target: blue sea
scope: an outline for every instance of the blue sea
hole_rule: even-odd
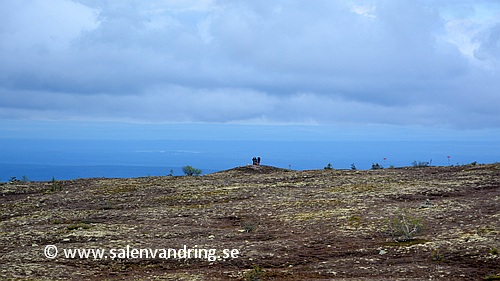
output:
[[[14,177],[18,179],[25,178],[35,181],[41,181],[97,177],[114,178],[157,176],[169,175],[172,170],[173,175],[182,175],[182,166],[189,165],[200,169],[206,174],[250,164],[253,157],[260,156],[262,160],[261,164],[297,170],[322,169],[329,163],[336,169],[350,169],[352,163],[359,169],[369,169],[374,162],[386,167],[411,166],[413,161],[424,161],[439,166],[468,164],[475,161],[479,163],[492,163],[500,161],[500,141],[487,141],[483,142],[473,141],[242,141],[238,140],[226,141],[166,140],[65,140],[43,139],[0,139],[0,181],[4,182]]]

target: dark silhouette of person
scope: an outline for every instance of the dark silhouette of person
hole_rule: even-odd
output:
[[[257,165],[260,165],[261,159],[259,156],[257,159]]]

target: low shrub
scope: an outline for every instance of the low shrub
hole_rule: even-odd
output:
[[[398,210],[397,214],[387,220],[387,233],[397,242],[406,242],[414,239],[415,236],[423,232],[423,224],[422,219],[416,217],[410,214],[404,210]]]
[[[254,265],[251,270],[247,271],[245,274],[245,280],[248,281],[258,281],[262,280],[264,273],[263,269],[257,265]]]
[[[57,191],[61,191],[62,189],[62,185],[57,181],[56,181],[54,177],[53,177],[51,181],[51,185],[49,189],[49,190],[45,191],[48,193],[52,193]]]
[[[431,257],[433,261],[440,262],[444,260],[444,258],[442,254],[440,253],[439,249],[433,249],[431,253]]]

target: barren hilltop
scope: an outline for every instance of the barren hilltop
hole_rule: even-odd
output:
[[[404,168],[362,171],[314,170],[308,171],[292,171],[266,166],[247,166],[203,176],[157,177],[122,179],[100,178],[45,182],[13,182],[1,185],[0,208],[0,279],[25,280],[500,280],[500,164],[453,167]],[[75,249],[104,249],[104,256],[93,257],[94,252],[84,257],[64,255]]]

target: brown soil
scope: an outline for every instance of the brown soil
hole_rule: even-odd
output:
[[[291,171],[265,166],[247,166],[200,177],[155,177],[124,179],[83,179],[53,182],[17,182],[2,185],[0,199],[0,279],[57,280],[360,280],[484,280],[500,276],[500,164],[489,165],[390,169],[366,171],[341,171],[329,170]],[[180,248],[216,249],[221,257],[215,261],[199,258],[182,259],[112,258],[103,259],[64,258],[63,249],[124,248],[128,245],[132,248]],[[410,241],[396,242],[398,237],[388,229],[389,221],[401,212],[421,222],[425,229]],[[56,245],[59,251],[57,259],[49,259],[44,256],[45,245]],[[238,258],[222,257],[222,249],[238,249]]]

